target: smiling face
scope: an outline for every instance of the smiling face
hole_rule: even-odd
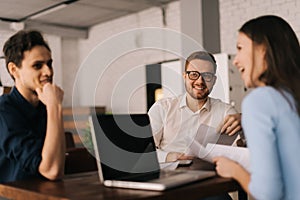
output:
[[[15,65],[15,64],[11,62],[7,65],[10,72],[15,79],[15,83],[16,87],[21,94],[30,102],[34,101],[38,101],[38,99],[35,91],[37,88],[41,88],[48,82],[52,83],[53,74],[52,63],[51,53],[46,47],[42,46],[34,46],[31,50],[25,51],[23,55],[23,59],[19,67]]]
[[[253,87],[257,87],[265,85],[265,83],[261,80],[259,78],[266,70],[267,69],[267,65],[265,59],[265,47],[262,45],[255,45],[251,39],[245,34],[241,32],[238,34],[237,43],[237,53],[234,60],[233,59],[233,64],[237,67],[241,74],[241,78],[243,79],[245,86],[249,88]]]
[[[215,75],[213,78],[210,82],[206,82],[201,76],[196,80],[190,80],[187,73],[183,73],[183,77],[185,81],[185,86],[187,93],[187,98],[191,100],[206,101],[207,98],[214,85],[216,80],[216,79]],[[186,68],[186,71],[197,71],[200,73],[208,72],[214,74],[214,67],[212,63],[206,60],[194,59],[194,60],[190,61]]]

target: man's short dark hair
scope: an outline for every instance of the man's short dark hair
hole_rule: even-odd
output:
[[[32,49],[33,47],[38,46],[42,46],[46,47],[51,53],[49,46],[45,40],[40,32],[35,30],[31,30],[25,31],[27,30],[21,30],[9,38],[5,43],[3,48],[3,52],[5,57],[6,62],[6,66],[8,66],[8,63],[12,62],[18,67],[20,67],[24,56],[24,52]]]
[[[216,61],[214,57],[211,53],[204,51],[198,51],[193,53],[186,59],[185,66],[185,70],[186,70],[188,65],[191,61],[196,59],[209,61],[210,62],[213,64],[214,68],[214,73],[216,73],[216,70],[217,66]]]

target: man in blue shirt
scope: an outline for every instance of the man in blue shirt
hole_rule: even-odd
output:
[[[0,182],[5,182],[31,178],[32,177],[44,177],[50,180],[55,180],[62,177],[64,169],[65,142],[62,115],[62,107],[63,93],[62,89],[52,83],[53,77],[53,73],[51,51],[40,32],[36,31],[20,31],[8,39],[3,48],[6,64],[8,71],[15,82],[15,86],[9,95],[0,96]]]

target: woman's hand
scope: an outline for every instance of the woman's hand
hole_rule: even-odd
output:
[[[215,157],[213,160],[214,164],[215,162],[217,174],[223,177],[228,178],[233,178],[236,172],[236,170],[239,165],[239,164],[234,161],[224,157]]]

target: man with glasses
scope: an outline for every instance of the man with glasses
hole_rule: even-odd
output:
[[[188,159],[192,159],[192,157],[184,154],[189,147],[189,143],[186,138],[195,138],[195,135],[204,127],[208,127],[214,131],[215,135],[218,133],[227,134],[231,136],[234,135],[241,130],[241,115],[230,105],[225,103],[220,100],[209,97],[217,78],[215,74],[217,65],[215,59],[212,54],[204,51],[193,52],[186,60],[183,76],[185,85],[186,93],[177,97],[165,98],[158,101],[151,107],[148,113],[150,118],[158,154],[158,158],[160,162],[167,162]],[[204,141],[197,141],[202,145]]]

